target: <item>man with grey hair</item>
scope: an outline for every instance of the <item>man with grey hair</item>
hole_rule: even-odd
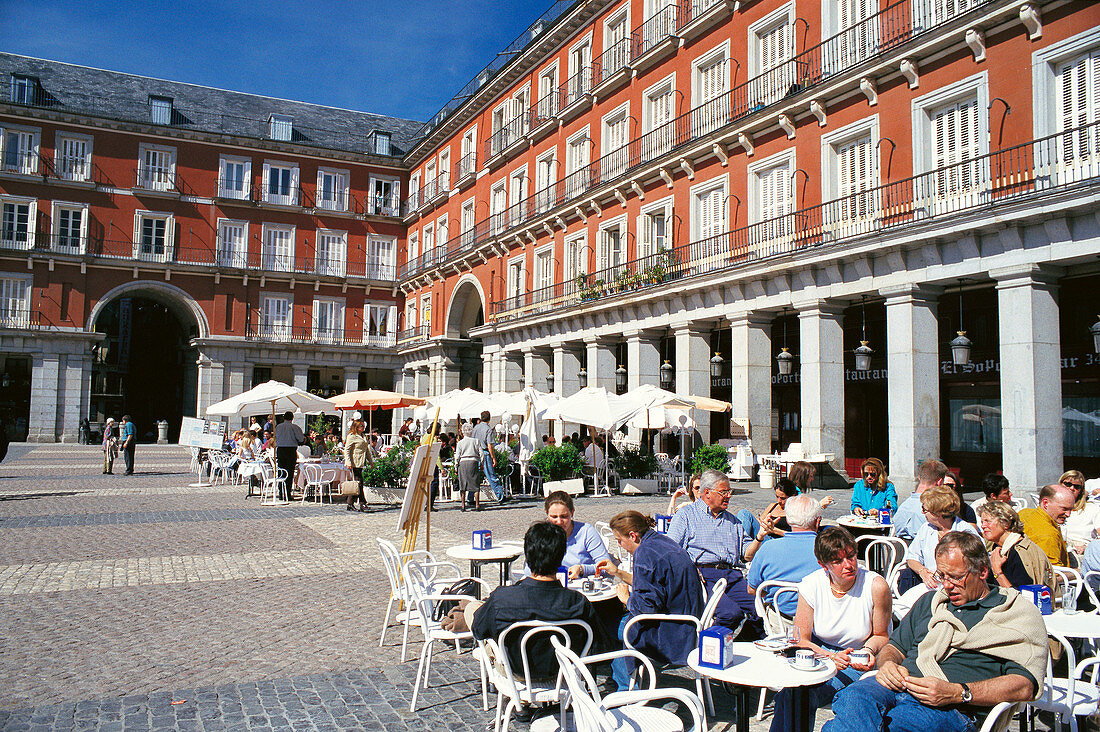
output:
[[[767,536],[761,533],[754,537],[755,543],[763,542],[755,552],[747,578],[749,594],[754,595],[761,584],[767,581],[784,581],[797,583],[819,568],[814,551],[817,530],[820,524],[822,509],[820,502],[806,493],[788,498],[785,505],[786,516],[791,528],[784,536],[763,541]],[[779,609],[783,614],[793,617],[797,608],[797,593],[784,593],[779,600]],[[774,591],[766,587],[764,601],[770,601]]]
[[[988,586],[990,563],[981,537],[965,532],[949,531],[940,540],[935,551],[939,589],[920,597],[876,657],[878,676],[859,680],[839,692],[831,704],[835,717],[823,727],[828,732],[925,729],[958,732],[976,729],[976,721],[998,702],[1027,702],[1044,686],[1048,655],[1044,619],[1031,601],[1016,590]]]
[[[701,476],[698,500],[684,506],[674,514],[667,535],[684,548],[695,564],[709,591],[720,578],[726,578],[727,588],[716,609],[715,623],[735,630],[744,621],[747,635],[759,634],[760,625],[752,597],[748,592],[742,570],[743,562],[751,560],[758,544],[747,545],[745,528],[740,520],[727,510],[732,490],[727,476],[718,470],[704,470]]]

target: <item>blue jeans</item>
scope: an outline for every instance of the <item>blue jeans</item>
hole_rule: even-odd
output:
[[[617,690],[622,691],[628,690],[630,682],[630,674],[633,670],[632,667],[628,667],[628,659],[624,657],[618,657],[613,659],[611,663],[612,673],[612,679],[617,685]],[[625,626],[631,617],[629,613],[623,615],[618,627],[617,632],[617,636],[620,642],[622,642]]]
[[[838,693],[831,704],[835,717],[824,725],[823,732],[909,732],[972,732],[975,728],[971,719],[954,709],[939,709],[923,705],[907,692],[895,692],[882,685],[873,677],[855,682]]]
[[[809,727],[814,728],[817,709],[830,703],[839,691],[859,679],[861,672],[849,667],[835,676],[827,682],[810,687],[806,690],[807,694],[807,713],[811,715]],[[781,689],[775,697],[773,717],[769,732],[785,732],[794,728],[792,689]]]
[[[747,509],[742,509],[736,513],[736,518],[741,522],[745,532],[746,544],[751,543],[753,539],[759,532],[760,528],[760,524],[758,519],[753,512]]]
[[[500,479],[497,475],[492,460],[487,453],[482,458],[482,470],[487,478],[491,490],[498,501],[502,499],[504,495],[504,490]]]

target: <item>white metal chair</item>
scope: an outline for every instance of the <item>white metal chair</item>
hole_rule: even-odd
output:
[[[680,475],[673,462],[666,453],[656,453],[656,457],[658,462],[658,471],[657,475],[658,487],[658,491],[667,494],[672,494],[675,484]]]
[[[793,593],[797,596],[798,592],[798,584],[793,582],[778,580],[768,580],[763,582],[757,587],[754,600],[756,611],[763,623],[766,637],[776,637],[785,635],[787,630],[791,623],[780,611],[778,601],[781,595]],[[770,687],[761,689],[756,717],[757,721],[763,721],[767,694]],[[765,598],[769,590],[774,590],[771,597],[765,602]],[[778,691],[774,687],[771,691]]]
[[[415,559],[421,561],[421,570],[429,570],[431,581],[436,585],[453,582],[461,577],[461,571],[455,563],[447,561],[438,562],[432,553],[425,550],[415,550],[407,552],[400,552],[394,543],[378,536],[376,539],[391,589],[391,593],[384,618],[378,647],[383,647],[395,602],[398,610],[393,616],[394,621],[403,625],[401,661],[405,663],[409,626],[419,627],[420,623],[418,612],[407,587],[402,569],[407,561]],[[441,570],[452,570],[445,573]]]
[[[675,700],[689,712],[695,730],[705,729],[705,718],[700,700],[685,689],[673,688],[656,688],[656,678],[649,660],[642,654],[629,650],[600,654],[581,658],[560,643],[557,638],[551,638],[565,684],[574,728],[577,732],[615,732],[619,730],[644,730],[648,732],[683,732],[685,727],[681,719],[671,711],[647,704],[659,700]],[[650,688],[615,692],[602,698],[587,664],[604,662],[615,657],[635,657],[649,672]],[[553,729],[554,718],[544,718],[532,726],[533,732]]]
[[[556,636],[568,647],[572,648],[572,637],[566,629],[571,627],[583,635],[584,640],[580,649],[580,656],[586,656],[593,640],[593,630],[586,622],[579,620],[568,620],[551,623],[536,620],[512,623],[496,637],[479,641],[479,649],[490,682],[497,690],[495,732],[507,731],[511,715],[520,704],[531,704],[560,701],[560,674],[553,680],[542,680],[532,679],[529,650],[536,639],[548,643],[551,636]],[[513,669],[507,650],[509,637],[519,635],[523,631],[517,642],[522,666],[519,674]],[[542,654],[549,653],[551,649],[544,647],[538,650]],[[509,698],[506,706],[503,702],[504,698]]]
[[[1052,661],[1048,655],[1046,683],[1039,698],[1029,703],[1030,708],[1054,713],[1056,717],[1056,729],[1060,732],[1063,717],[1068,715],[1071,732],[1078,732],[1077,716],[1089,716],[1097,711],[1100,700],[1100,690],[1095,684],[1084,680],[1081,675],[1089,668],[1100,664],[1100,657],[1090,658],[1077,664],[1073,647],[1066,638],[1056,634],[1049,635],[1062,644],[1070,671],[1068,678],[1060,678],[1053,675]]]
[[[332,485],[336,478],[336,473],[334,469],[323,469],[320,465],[312,464],[303,464],[298,467],[304,474],[304,486],[301,500],[303,504],[311,493],[315,493],[319,503],[323,502],[325,493],[328,493],[330,504],[332,500]]]
[[[441,618],[437,619],[435,613],[438,603],[449,600],[460,601],[473,599],[466,595],[456,595],[439,592],[427,563],[421,563],[416,560],[407,560],[402,569],[403,577],[411,601],[416,607],[424,640],[418,664],[412,699],[410,703],[409,712],[415,712],[421,686],[428,689],[433,649],[436,642],[454,643],[456,653],[461,653],[460,641],[474,639],[470,631],[459,632],[451,630],[446,630],[442,627]],[[468,578],[482,585],[485,592],[489,591],[490,587],[485,581],[478,578]],[[483,663],[481,670],[483,691],[485,695],[486,671]]]
[[[1001,702],[992,708],[987,715],[979,731],[980,732],[1003,732],[1008,726],[1021,705],[1020,703]]]
[[[262,472],[261,495],[260,505],[283,505],[288,502],[279,498],[281,482],[288,481],[287,471],[281,468],[277,468],[273,463],[265,461],[262,466]]]
[[[863,567],[879,574],[885,578],[890,576],[896,566],[903,565],[907,546],[902,539],[894,537],[870,536],[861,536],[856,538],[857,548],[863,546],[865,559],[859,561]]]
[[[1051,600],[1059,606],[1063,605],[1063,599],[1067,591],[1071,588],[1076,593],[1076,597],[1079,598],[1085,593],[1084,587],[1085,583],[1079,572],[1073,568],[1058,566],[1052,566],[1052,570],[1059,580],[1057,590],[1051,593],[1055,595]]]

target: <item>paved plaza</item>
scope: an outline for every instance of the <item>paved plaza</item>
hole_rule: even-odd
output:
[[[341,505],[262,507],[239,486],[193,487],[186,448],[139,445],[136,476],[101,476],[101,452],[92,445],[14,445],[0,470],[0,729],[55,730],[234,729],[265,730],[419,729],[482,730],[492,727],[492,714],[481,710],[477,670],[468,653],[440,652],[433,664],[433,686],[422,696],[418,713],[407,711],[419,642],[406,663],[400,661],[400,633],[390,632],[382,649],[377,643],[389,589],[374,540],[379,535],[400,543],[396,508],[349,514]],[[431,536],[433,550],[468,541],[473,528],[489,527],[498,539],[519,539],[528,524],[542,517],[541,503],[517,502],[473,514],[443,503],[433,516]],[[630,507],[647,512],[662,511],[668,498],[580,498],[577,518],[593,522]],[[730,507],[761,509],[771,498],[752,484],[738,484]],[[712,729],[732,729],[733,708],[726,695],[716,689],[719,710]],[[826,514],[840,515],[836,504]]]

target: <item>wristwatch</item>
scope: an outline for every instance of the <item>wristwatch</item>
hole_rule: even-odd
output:
[[[973,698],[971,690],[968,685],[964,683],[959,683],[962,688],[962,703],[967,704],[971,702]]]

